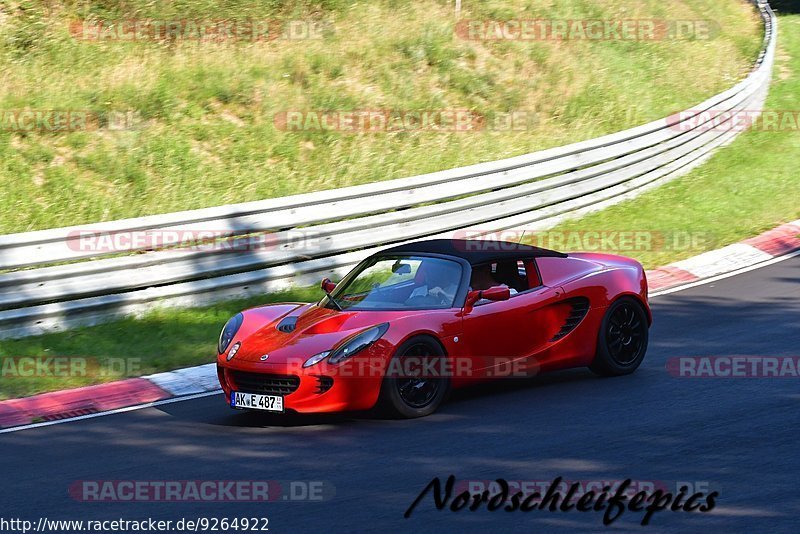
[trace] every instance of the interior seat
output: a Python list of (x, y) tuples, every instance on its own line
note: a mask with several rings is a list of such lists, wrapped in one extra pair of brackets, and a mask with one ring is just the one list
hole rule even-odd
[(516, 261), (509, 261), (505, 262), (498, 262), (493, 276), (498, 283), (507, 285), (508, 287), (520, 292), (527, 290), (527, 282), (519, 272), (519, 268)]

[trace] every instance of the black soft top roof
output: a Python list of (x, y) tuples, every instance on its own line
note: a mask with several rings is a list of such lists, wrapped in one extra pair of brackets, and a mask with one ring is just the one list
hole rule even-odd
[(475, 265), (498, 261), (526, 259), (541, 257), (567, 257), (566, 254), (547, 249), (509, 242), (489, 240), (474, 240), (436, 239), (420, 241), (404, 244), (383, 250), (378, 254), (399, 254), (410, 255), (416, 253), (433, 253), (453, 256), (465, 259), (471, 264)]

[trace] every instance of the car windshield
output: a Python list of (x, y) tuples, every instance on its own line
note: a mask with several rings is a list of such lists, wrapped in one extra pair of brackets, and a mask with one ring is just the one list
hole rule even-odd
[[(344, 310), (363, 310), (442, 309), (452, 307), (461, 282), (462, 268), (458, 262), (446, 259), (418, 256), (392, 256), (373, 258), (348, 275), (331, 293), (331, 298), (335, 300), (334, 304)], [(327, 302), (327, 306), (331, 307), (333, 303)]]

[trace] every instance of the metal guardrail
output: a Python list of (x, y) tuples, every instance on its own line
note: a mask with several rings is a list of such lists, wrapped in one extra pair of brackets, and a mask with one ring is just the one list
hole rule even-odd
[[(768, 90), (776, 44), (776, 20), (767, 3), (756, 3), (765, 22), (764, 46), (751, 74), (736, 86), (709, 99), (682, 114), (595, 139), (507, 159), (413, 177), (254, 202), (87, 225), (0, 236), (0, 270), (12, 270), (0, 276), (0, 337), (18, 337), (104, 321), (111, 317), (138, 313), (155, 304), (197, 305), (228, 298), (248, 296), (296, 282), (302, 283), (341, 272), (383, 246), (417, 238), (446, 236), (469, 228), (480, 235), (512, 228), (546, 226), (563, 217), (599, 209), (678, 176), (701, 164), (715, 148), (731, 141), (739, 132), (707, 113), (761, 110)], [(229, 247), (145, 250), (146, 244), (130, 248), (139, 254), (111, 257), (113, 251), (82, 250), (80, 244), (88, 236), (116, 236), (147, 231), (209, 233), (245, 250), (232, 253)], [(270, 231), (269, 246), (248, 249), (248, 235)], [(706, 127), (715, 120), (716, 128)]]

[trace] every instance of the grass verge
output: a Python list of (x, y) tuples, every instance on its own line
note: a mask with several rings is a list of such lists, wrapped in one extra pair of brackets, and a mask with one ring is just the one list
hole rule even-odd
[[(94, 2), (77, 1), (13, 0), (0, 4), (0, 113), (25, 110), (84, 110), (98, 117), (99, 128), (69, 132), (15, 131), (6, 114), (0, 131), (0, 234), (213, 206), (402, 177), (512, 156), (613, 132), (683, 110), (730, 86), (747, 73), (760, 44), (761, 21), (746, 0), (561, 0), (557, 2), (494, 0), (464, 3), (463, 19), (492, 20), (525, 19), (588, 20), (655, 19), (692, 21), (712, 19), (721, 31), (711, 39), (645, 40), (490, 41), (458, 39), (451, 0), (245, 0), (239, 3), (216, 0), (160, 2), (141, 0)], [(315, 39), (202, 43), (192, 40), (87, 41), (74, 39), (68, 29), (70, 20), (207, 20), (210, 12), (215, 20), (277, 20), (284, 24), (322, 22), (325, 29)], [(389, 133), (344, 133), (333, 131), (284, 131), (274, 125), (274, 115), (287, 111), (388, 110), (399, 111), (467, 110), (490, 118), (518, 110), (527, 118), (515, 129), (489, 128), (471, 132), (400, 131)], [(111, 114), (133, 112), (133, 128), (115, 129)]]

